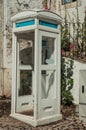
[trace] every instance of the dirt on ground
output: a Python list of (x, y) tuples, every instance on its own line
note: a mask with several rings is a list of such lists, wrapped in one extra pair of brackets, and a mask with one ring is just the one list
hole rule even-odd
[(66, 107), (62, 107), (61, 112), (63, 116), (62, 120), (49, 124), (42, 126), (37, 127), (33, 127), (29, 125), (15, 119), (11, 117), (10, 116), (11, 105), (10, 100), (2, 100), (4, 101), (0, 101), (0, 130), (86, 130), (86, 123), (83, 122), (78, 119), (80, 118), (76, 115), (75, 106)]

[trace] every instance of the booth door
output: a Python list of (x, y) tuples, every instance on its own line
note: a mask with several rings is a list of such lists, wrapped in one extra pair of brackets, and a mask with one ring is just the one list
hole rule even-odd
[(39, 55), (40, 66), (38, 67), (40, 67), (39, 78), (40, 78), (39, 83), (39, 88), (40, 86), (39, 92), (40, 90), (39, 95), (39, 116), (40, 118), (43, 117), (49, 116), (56, 115), (56, 114), (58, 110), (58, 98), (57, 100), (58, 94), (58, 77), (57, 73), (58, 75), (57, 68), (58, 70), (57, 66), (58, 68), (57, 62), (58, 64), (57, 60), (58, 56), (58, 44), (57, 40), (58, 38), (58, 34), (49, 32), (40, 31), (40, 42), (39, 40), (40, 54), (42, 55)]
[(17, 34), (17, 57), (18, 55), (17, 60), (17, 91), (16, 95), (17, 93), (16, 104), (16, 112), (18, 113), (27, 115), (32, 116), (33, 114), (33, 99), (34, 101), (32, 94), (33, 96), (33, 76), (34, 70), (33, 72), (34, 68), (33, 69), (34, 61), (33, 57), (34, 53), (34, 32), (26, 32), (28, 33), (23, 33)]

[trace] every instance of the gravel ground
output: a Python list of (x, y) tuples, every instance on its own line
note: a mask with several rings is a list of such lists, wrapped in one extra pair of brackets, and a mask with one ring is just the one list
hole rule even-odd
[(62, 120), (48, 125), (37, 127), (33, 127), (17, 120), (12, 118), (8, 116), (5, 116), (5, 115), (1, 117), (0, 120), (0, 130), (86, 130), (86, 123), (81, 122), (78, 118), (78, 117), (73, 116), (65, 117), (64, 119), (64, 116)]
[[(63, 119), (54, 123), (38, 127), (33, 127), (24, 123), (13, 118), (9, 116), (10, 112), (10, 101), (8, 102), (9, 101), (4, 101), (4, 103), (1, 103), (4, 104), (6, 105), (2, 105), (1, 109), (0, 110), (0, 130), (86, 130), (86, 123), (83, 122), (79, 120), (78, 116), (75, 115), (75, 109), (74, 107), (70, 107), (64, 108), (62, 109)], [(0, 103), (0, 107), (1, 106), (1, 105)]]

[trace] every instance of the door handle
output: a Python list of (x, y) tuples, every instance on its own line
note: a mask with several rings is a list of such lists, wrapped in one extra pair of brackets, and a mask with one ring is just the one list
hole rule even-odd
[(84, 85), (82, 85), (82, 93), (84, 93)]

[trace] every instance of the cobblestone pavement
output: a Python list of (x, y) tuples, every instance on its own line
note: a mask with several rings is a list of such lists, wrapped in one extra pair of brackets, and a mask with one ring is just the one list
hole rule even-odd
[(63, 118), (62, 120), (48, 125), (37, 127), (33, 127), (24, 123), (13, 118), (9, 116), (5, 116), (5, 115), (1, 117), (0, 120), (0, 130), (86, 130), (86, 123), (82, 122), (78, 119), (79, 118), (73, 115), (74, 116), (64, 117)]
[(54, 123), (42, 126), (37, 127), (33, 127), (24, 123), (13, 118), (9, 116), (10, 114), (10, 102), (5, 101), (7, 102), (3, 103), (1, 102), (0, 106), (2, 106), (0, 110), (0, 130), (86, 130), (86, 123), (83, 122), (79, 120), (78, 116), (76, 116), (75, 109), (75, 107), (62, 108), (62, 112), (61, 110), (63, 117), (63, 119)]

